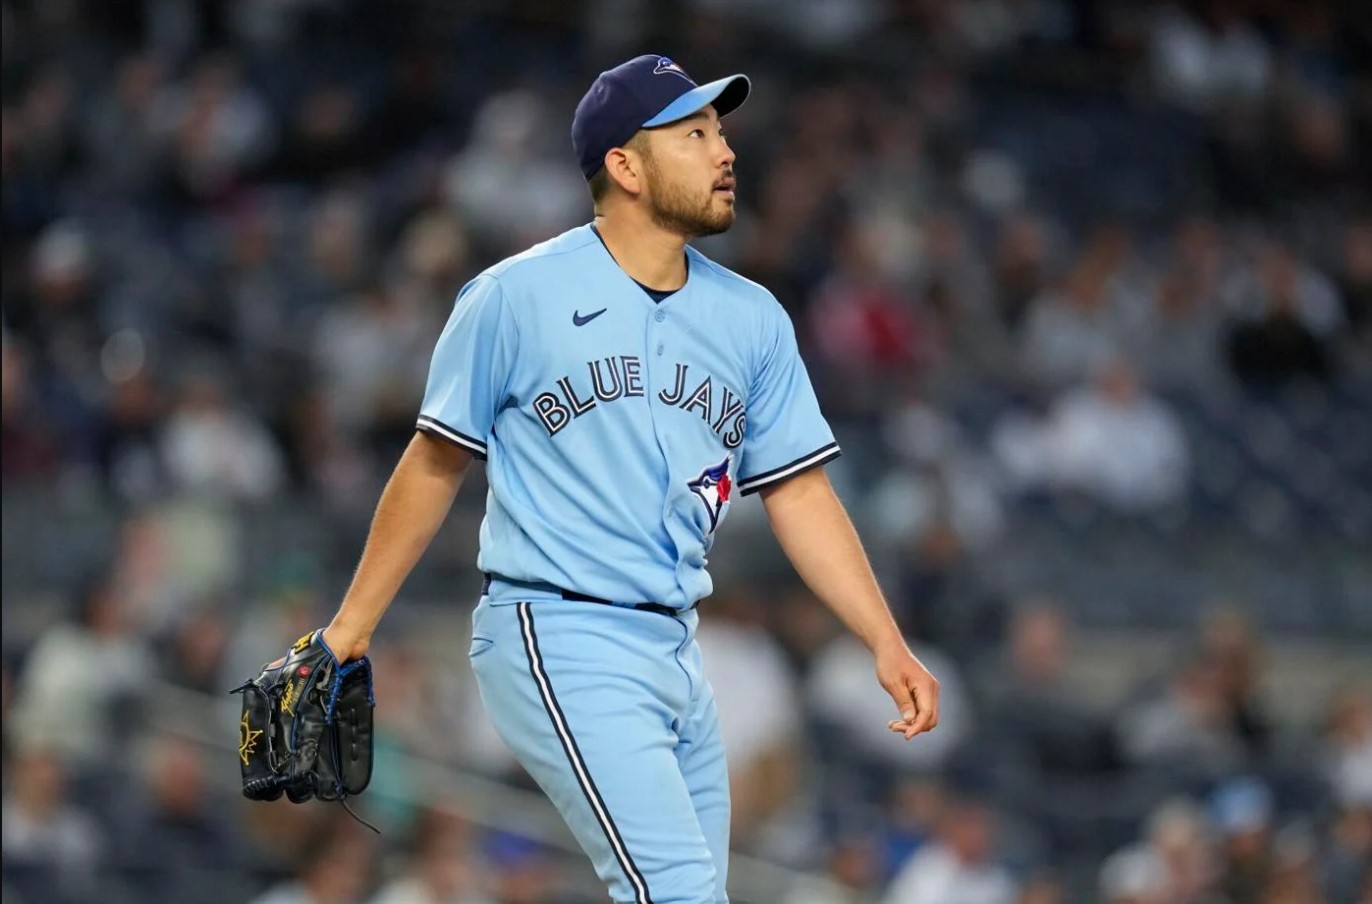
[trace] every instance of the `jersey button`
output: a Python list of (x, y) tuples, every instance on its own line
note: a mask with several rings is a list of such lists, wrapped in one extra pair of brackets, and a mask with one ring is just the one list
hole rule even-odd
[(659, 356), (663, 355), (665, 347), (663, 343), (659, 343), (656, 348), (656, 354)]
[(665, 312), (659, 309), (655, 314), (655, 319), (657, 322), (661, 322), (665, 320), (666, 316)]

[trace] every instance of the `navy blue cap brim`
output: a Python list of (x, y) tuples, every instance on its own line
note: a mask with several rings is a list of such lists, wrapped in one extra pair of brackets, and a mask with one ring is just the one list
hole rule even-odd
[(746, 76), (738, 74), (707, 83), (692, 89), (679, 97), (641, 125), (646, 128), (665, 125), (690, 116), (712, 103), (721, 118), (741, 106), (750, 93), (750, 81)]

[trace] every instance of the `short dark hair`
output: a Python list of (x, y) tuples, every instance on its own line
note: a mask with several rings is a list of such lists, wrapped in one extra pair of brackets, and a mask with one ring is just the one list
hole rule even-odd
[[(611, 187), (612, 182), (603, 164), (588, 181), (588, 186), (593, 202), (598, 205), (607, 195)], [(650, 146), (646, 138), (645, 130), (639, 130), (622, 147), (633, 149), (646, 158), (651, 158)]]

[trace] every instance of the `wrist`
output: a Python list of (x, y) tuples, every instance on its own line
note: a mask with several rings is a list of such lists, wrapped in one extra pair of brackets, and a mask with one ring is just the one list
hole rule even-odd
[(904, 653), (908, 651), (908, 644), (897, 628), (893, 626), (890, 630), (884, 632), (874, 639), (871, 644), (871, 649), (874, 655), (879, 658), (893, 652)]
[(367, 652), (370, 645), (370, 632), (363, 633), (345, 626), (340, 627), (332, 623), (323, 629), (320, 635), (321, 642), (340, 663), (362, 658)]
[(369, 641), (371, 630), (359, 624), (335, 617), (323, 630), (326, 637), (331, 644), (334, 639), (350, 643)]

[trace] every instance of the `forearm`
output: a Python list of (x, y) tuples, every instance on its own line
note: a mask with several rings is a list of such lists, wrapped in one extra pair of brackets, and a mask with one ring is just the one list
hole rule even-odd
[(885, 646), (905, 643), (881, 592), (856, 531), (823, 470), (817, 468), (761, 492), (768, 517), (780, 545), (807, 586), (841, 621), (874, 652)]
[(415, 434), (380, 497), (362, 555), (349, 588), (331, 625), (351, 637), (369, 638), (389, 605), (431, 542), (450, 509), (472, 456), (426, 434)]

